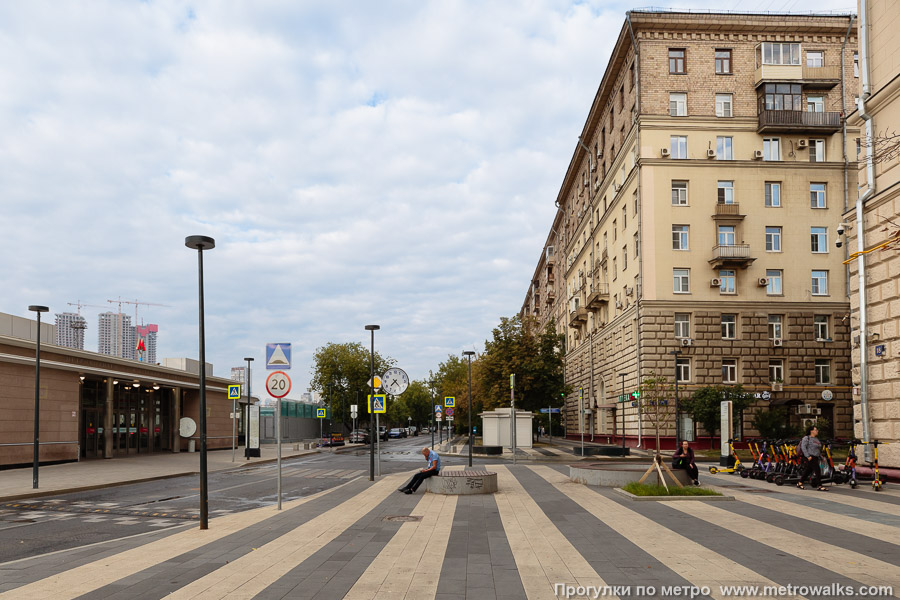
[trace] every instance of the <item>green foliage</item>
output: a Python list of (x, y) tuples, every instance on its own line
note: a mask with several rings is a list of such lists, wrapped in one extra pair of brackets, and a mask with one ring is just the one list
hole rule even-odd
[(733, 417), (736, 423), (740, 418), (740, 414), (751, 405), (754, 399), (751, 393), (745, 391), (741, 385), (729, 386), (716, 385), (703, 387), (695, 391), (690, 397), (682, 399), (680, 404), (683, 411), (690, 416), (696, 422), (700, 423), (711, 438), (719, 428), (721, 411), (721, 402), (727, 400), (732, 401)]
[(655, 431), (657, 454), (659, 454), (660, 440), (660, 433), (666, 429), (674, 420), (675, 414), (675, 399), (674, 386), (665, 376), (657, 376), (652, 370), (643, 380), (637, 394), (633, 397), (641, 414), (645, 416)]
[(636, 482), (628, 482), (622, 489), (636, 496), (721, 496), (722, 494), (712, 489), (701, 487), (681, 487), (670, 485), (667, 490), (663, 485), (643, 484)]
[(790, 437), (793, 433), (793, 429), (790, 425), (787, 411), (783, 408), (775, 408), (770, 410), (762, 409), (755, 410), (751, 423), (752, 427), (758, 431), (761, 437), (766, 438), (781, 438)]
[[(370, 351), (368, 347), (356, 342), (341, 344), (330, 342), (315, 351), (310, 389), (322, 393), (324, 401), (332, 407), (335, 423), (349, 420), (349, 406), (359, 400), (359, 422), (366, 422), (368, 418), (367, 399), (369, 392), (368, 382), (370, 377)], [(375, 374), (381, 374), (396, 363), (393, 358), (382, 356), (375, 350)]]
[[(478, 397), (482, 397), (484, 410), (510, 405), (510, 374), (515, 374), (515, 396), (517, 409), (536, 411), (541, 407), (560, 407), (563, 399), (559, 394), (564, 391), (563, 358), (563, 336), (556, 334), (551, 322), (543, 332), (538, 330), (536, 321), (530, 317), (523, 321), (517, 316), (511, 318), (502, 318), (500, 323), (493, 331), (493, 339), (485, 341), (485, 353), (478, 359), (477, 380)], [(473, 362), (473, 387), (476, 379), (476, 370)]]

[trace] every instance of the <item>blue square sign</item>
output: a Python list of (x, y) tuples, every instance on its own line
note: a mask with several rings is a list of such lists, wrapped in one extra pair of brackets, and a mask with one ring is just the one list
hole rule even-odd
[(272, 370), (285, 370), (291, 368), (291, 343), (269, 343), (266, 347), (266, 368)]

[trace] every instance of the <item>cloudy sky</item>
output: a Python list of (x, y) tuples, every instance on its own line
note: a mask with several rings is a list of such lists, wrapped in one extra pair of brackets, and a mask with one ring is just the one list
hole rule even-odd
[[(0, 119), (0, 311), (28, 317), (28, 304), (46, 304), (55, 312), (75, 309), (66, 303), (105, 305), (117, 298), (169, 305), (140, 307), (138, 319), (160, 324), (159, 357), (197, 357), (197, 255), (183, 246), (185, 235), (214, 236), (217, 248), (205, 254), (207, 358), (222, 377), (246, 355), (262, 362), (266, 342), (292, 342), (294, 398), (307, 388), (314, 350), (328, 342), (369, 341), (363, 325), (379, 323), (375, 345), (418, 379), (450, 354), (481, 347), (500, 317), (518, 312), (554, 213), (554, 200), (629, 4), (596, 0), (311, 2), (297, 0), (94, 2), (7, 2), (0, 4)], [(856, 10), (853, 0), (696, 0), (690, 8), (793, 10)], [(87, 307), (87, 350), (97, 350), (97, 308)], [(684, 7), (689, 3), (654, 0), (653, 5)]]

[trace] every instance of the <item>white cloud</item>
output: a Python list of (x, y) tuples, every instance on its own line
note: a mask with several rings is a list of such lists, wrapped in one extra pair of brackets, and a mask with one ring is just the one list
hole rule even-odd
[[(295, 345), (294, 390), (304, 391), (314, 349), (330, 341), (368, 341), (363, 324), (380, 323), (375, 344), (419, 379), (448, 355), (481, 344), (500, 317), (517, 313), (554, 212), (553, 202), (628, 7), (620, 3), (543, 0), (528, 3), (486, 2), (301, 3), (271, 0), (246, 3), (165, 1), (138, 3), (11, 2), (0, 7), (0, 128), (0, 186), (3, 210), (0, 310), (25, 316), (28, 303), (45, 303), (58, 312), (77, 300), (97, 304), (119, 297), (170, 305), (140, 308), (140, 316), (160, 324), (160, 355), (196, 356), (196, 255), (182, 246), (185, 235), (200, 233), (216, 237), (218, 247), (205, 255), (207, 354), (223, 377), (247, 355), (262, 359), (266, 341), (292, 341)], [(795, 10), (823, 9), (823, 3), (801, 0)], [(97, 309), (86, 309), (92, 329)]]

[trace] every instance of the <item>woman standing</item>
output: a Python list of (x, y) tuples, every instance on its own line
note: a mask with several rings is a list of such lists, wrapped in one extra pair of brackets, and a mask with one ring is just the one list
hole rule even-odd
[(818, 431), (817, 427), (813, 426), (808, 429), (807, 434), (801, 441), (799, 445), (799, 451), (804, 462), (800, 480), (797, 484), (798, 489), (805, 489), (803, 483), (809, 476), (811, 485), (821, 491), (827, 491), (828, 488), (820, 485), (821, 471), (820, 464), (821, 448), (822, 444), (818, 437)]

